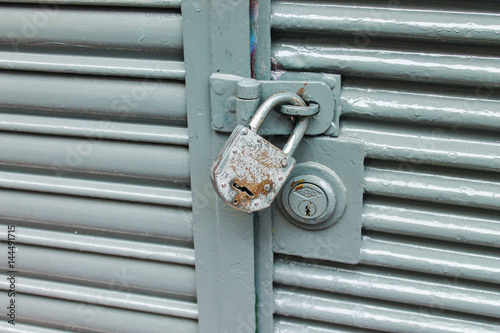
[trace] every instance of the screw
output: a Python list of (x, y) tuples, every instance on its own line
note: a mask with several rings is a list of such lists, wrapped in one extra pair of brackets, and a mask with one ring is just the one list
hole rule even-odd
[(259, 143), (263, 142), (262, 141), (262, 138), (258, 138), (257, 141)]
[(246, 135), (248, 134), (248, 129), (244, 129), (243, 134)]
[(222, 183), (221, 186), (223, 188), (224, 188), (228, 185), (226, 183)]
[(270, 184), (265, 184), (264, 187), (265, 190), (268, 191), (269, 191), (271, 187)]
[(213, 91), (218, 95), (221, 95), (225, 92), (224, 87), (224, 83), (220, 81), (214, 81), (211, 86)]
[(225, 120), (224, 116), (220, 115), (217, 115), (213, 118), (212, 123), (215, 128), (220, 129), (224, 127)]
[(285, 168), (289, 165), (287, 163), (285, 160), (282, 164), (282, 167)]

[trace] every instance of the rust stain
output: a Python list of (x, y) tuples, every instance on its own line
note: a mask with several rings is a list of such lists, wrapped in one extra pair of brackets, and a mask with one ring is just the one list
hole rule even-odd
[[(295, 185), (302, 183), (306, 180), (304, 179), (300, 179), (302, 180), (299, 180), (292, 182), (293, 183), (289, 186), (293, 188)], [(303, 185), (302, 186), (303, 188)]]
[[(266, 179), (259, 183), (252, 182), (246, 179), (235, 178), (233, 184), (236, 183), (241, 187), (245, 187), (254, 195), (252, 197), (248, 194), (237, 189), (233, 186), (237, 190), (237, 194), (233, 197), (233, 205), (237, 206), (243, 209), (249, 209), (253, 202), (254, 197), (257, 198), (261, 195), (267, 196), (269, 192), (271, 192), (273, 188), (273, 181), (270, 179)], [(269, 184), (270, 191), (265, 191), (265, 185)]]
[(296, 92), (299, 96), (304, 94), (305, 93), (305, 89), (307, 85), (307, 82), (306, 84), (305, 82), (304, 87), (301, 88)]

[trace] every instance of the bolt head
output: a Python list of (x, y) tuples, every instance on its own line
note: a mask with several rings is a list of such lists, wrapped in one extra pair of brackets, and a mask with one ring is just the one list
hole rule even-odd
[(222, 183), (221, 186), (223, 188), (224, 188), (228, 185), (226, 183)]
[(264, 187), (265, 190), (268, 191), (272, 188), (271, 187), (270, 184), (265, 184)]
[(255, 202), (254, 204), (255, 206), (259, 206), (259, 202)]
[(257, 141), (259, 143), (263, 142), (262, 141), (262, 138), (258, 138)]
[(233, 152), (235, 154), (238, 152), (237, 149), (234, 149)]
[(211, 87), (215, 94), (220, 95), (222, 95), (225, 91), (224, 87), (224, 83), (221, 81), (214, 81), (211, 85)]
[(248, 133), (248, 129), (244, 129), (243, 132), (244, 135), (247, 135)]
[(282, 167), (285, 168), (289, 165), (288, 164), (285, 160), (282, 164)]

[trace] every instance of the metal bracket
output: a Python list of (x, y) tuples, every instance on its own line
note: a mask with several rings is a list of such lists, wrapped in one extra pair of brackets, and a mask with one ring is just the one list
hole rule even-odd
[[(295, 127), (292, 116), (305, 112), (313, 113), (306, 134), (311, 135), (327, 134), (333, 136), (338, 136), (340, 112), (339, 113), (340, 75), (313, 73), (284, 73), (279, 81), (259, 81), (232, 75), (216, 73), (210, 77), (211, 91), (212, 127), (215, 131), (231, 133), (237, 125), (247, 126), (251, 118), (262, 101), (266, 99), (274, 93), (288, 91), (296, 93), (313, 107), (303, 110), (297, 109), (293, 111), (297, 114), (292, 115), (291, 109), (285, 114), (281, 112), (273, 112), (260, 130), (261, 135), (290, 135)], [(316, 112), (316, 105), (320, 109)]]
[[(290, 180), (296, 179), (303, 179), (304, 175), (313, 175), (327, 181), (333, 171), (337, 179), (332, 186), (336, 199), (335, 211), (322, 223), (308, 225), (303, 223), (297, 223), (274, 204), (273, 209), (273, 252), (278, 253), (299, 256), (306, 258), (325, 260), (354, 264), (359, 263), (360, 257), (364, 183), (364, 168), (365, 148), (363, 143), (340, 137), (335, 139), (324, 137), (310, 137), (304, 139), (294, 155), (298, 164), (290, 176)], [(286, 196), (286, 187), (282, 191)]]

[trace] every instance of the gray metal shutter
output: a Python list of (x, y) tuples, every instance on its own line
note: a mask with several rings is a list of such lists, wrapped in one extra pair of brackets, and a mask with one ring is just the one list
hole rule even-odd
[[(2, 332), (173, 332), (197, 332), (197, 316), (187, 127), (180, 1), (61, 0), (63, 1), (1, 1), (0, 10), (0, 233), (5, 242), (8, 225), (16, 225), (17, 257), (17, 326), (8, 325), (3, 317), (0, 323)], [(0, 284), (3, 290), (9, 289), (6, 277), (6, 250), (2, 246)], [(2, 309), (9, 301), (4, 291), (1, 299)]]
[(500, 6), (492, 1), (353, 1), (340, 0), (327, 2), (274, 1), (272, 20), (272, 53), (276, 70), (328, 72), (342, 74), (342, 135), (358, 139), (365, 143), (367, 149), (361, 263), (355, 266), (276, 255), (274, 269), (274, 319), (276, 332), (471, 332), (500, 332), (500, 143), (499, 139), (500, 121), (500, 24)]

